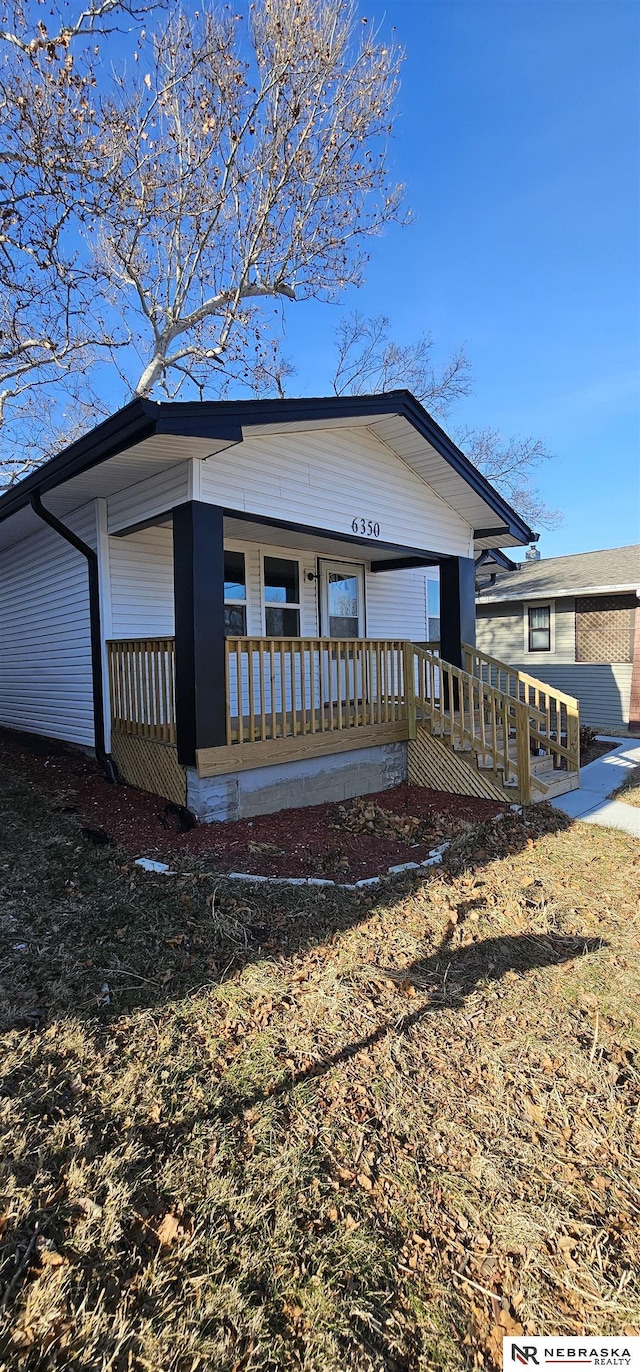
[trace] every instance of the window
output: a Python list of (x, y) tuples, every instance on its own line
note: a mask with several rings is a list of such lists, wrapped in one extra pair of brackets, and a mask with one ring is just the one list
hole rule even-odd
[(243, 553), (224, 550), (224, 631), (226, 637), (241, 637), (246, 635), (246, 587), (245, 558)]
[(528, 652), (551, 651), (551, 610), (550, 605), (542, 606), (528, 607)]
[(265, 634), (270, 637), (298, 637), (300, 633), (299, 565), (297, 560), (265, 556), (263, 566), (265, 617)]
[(440, 588), (439, 579), (427, 578), (427, 601), (428, 623), (428, 642), (438, 642), (440, 639)]

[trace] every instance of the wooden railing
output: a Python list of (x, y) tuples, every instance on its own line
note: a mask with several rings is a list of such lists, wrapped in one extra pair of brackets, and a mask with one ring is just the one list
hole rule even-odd
[(112, 726), (115, 730), (162, 742), (175, 743), (175, 642), (172, 637), (129, 640), (111, 640), (107, 642), (107, 655)]
[[(577, 700), (465, 644), (466, 671), (440, 659), (435, 645), (426, 648), (401, 640), (272, 638), (227, 638), (225, 645), (227, 745), (242, 745), (388, 725), (397, 737), (414, 738), (421, 722), (450, 747), (472, 752), (478, 765), (511, 788), (523, 804), (531, 799), (531, 755), (549, 755), (556, 767), (579, 770), (579, 716)], [(174, 745), (176, 738), (175, 699), (175, 641), (170, 637), (108, 641), (107, 648), (112, 725), (114, 730)]]
[(579, 703), (575, 698), (526, 673), (510, 666), (470, 645), (464, 644), (463, 650), (466, 669), (470, 674), (515, 699), (535, 708), (541, 717), (530, 729), (530, 743), (538, 754), (552, 757), (554, 767), (578, 772), (580, 763), (579, 726)]
[(226, 736), (228, 744), (242, 744), (394, 723), (407, 719), (404, 682), (406, 649), (402, 641), (376, 640), (229, 638), (226, 642)]
[(498, 784), (513, 787), (514, 796), (522, 803), (529, 803), (531, 796), (530, 741), (531, 725), (539, 726), (543, 721), (542, 713), (466, 671), (444, 661), (435, 653), (413, 645), (413, 672), (410, 678), (410, 692), (415, 693), (415, 702), (408, 701), (409, 736), (414, 737), (418, 722), (422, 721), (450, 747), (471, 751), (479, 765), (493, 776)]

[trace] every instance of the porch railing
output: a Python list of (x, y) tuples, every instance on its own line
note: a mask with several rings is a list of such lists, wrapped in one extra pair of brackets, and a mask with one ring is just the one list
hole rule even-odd
[(579, 702), (573, 697), (528, 674), (510, 666), (470, 645), (464, 644), (463, 649), (466, 670), (472, 675), (501, 692), (534, 708), (538, 715), (537, 723), (533, 718), (530, 733), (531, 745), (539, 755), (546, 755), (552, 758), (554, 767), (578, 773), (580, 764), (579, 719)]
[(173, 637), (127, 640), (113, 640), (106, 642), (112, 727), (118, 731), (174, 745), (176, 739), (175, 690), (175, 641)]
[(406, 647), (402, 641), (374, 640), (230, 638), (226, 640), (226, 743), (242, 744), (394, 723), (406, 720), (405, 677)]
[(409, 709), (410, 726), (409, 737), (414, 736), (418, 723), (423, 722), (451, 748), (470, 752), (483, 770), (492, 774), (497, 784), (512, 787), (514, 796), (522, 803), (529, 803), (531, 797), (530, 730), (542, 722), (541, 713), (483, 681), (478, 677), (443, 660), (434, 652), (412, 645), (414, 664), (412, 685), (415, 693), (415, 706)]
[[(240, 745), (347, 731), (385, 725), (398, 737), (414, 738), (421, 722), (452, 748), (471, 752), (479, 766), (513, 788), (522, 802), (531, 797), (531, 762), (534, 755), (550, 756), (556, 768), (579, 771), (579, 717), (577, 700), (466, 645), (466, 671), (442, 660), (435, 651), (401, 640), (240, 638), (225, 640), (226, 700), (225, 736), (227, 745)], [(175, 690), (175, 641), (171, 637), (110, 641), (107, 646), (112, 725), (114, 730), (172, 744), (176, 741)]]

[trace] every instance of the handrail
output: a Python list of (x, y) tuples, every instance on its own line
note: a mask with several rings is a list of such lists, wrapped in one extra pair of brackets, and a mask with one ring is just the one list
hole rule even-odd
[[(492, 773), (497, 783), (514, 787), (514, 793), (521, 803), (530, 803), (531, 793), (529, 731), (531, 714), (540, 723), (544, 722), (543, 713), (505, 692), (501, 691), (474, 675), (445, 661), (428, 650), (413, 645), (414, 667), (411, 684), (416, 694), (416, 716), (430, 723), (433, 732), (450, 748), (468, 746), (478, 763)], [(511, 739), (515, 739), (515, 759), (511, 751)]]
[(553, 760), (554, 767), (566, 766), (569, 771), (578, 772), (580, 764), (579, 717), (579, 703), (577, 699), (533, 676), (509, 665), (471, 645), (462, 644), (468, 670), (481, 679), (490, 681), (492, 674), (496, 675), (498, 686), (503, 675), (506, 689), (513, 698), (523, 701), (530, 707), (535, 706), (544, 716), (544, 730), (530, 728), (530, 743)]
[(465, 655), (473, 657), (513, 676), (524, 683), (552, 693), (557, 699), (569, 705), (579, 706), (579, 701), (570, 695), (546, 683), (542, 680), (511, 666), (473, 646), (462, 643), (462, 648)]

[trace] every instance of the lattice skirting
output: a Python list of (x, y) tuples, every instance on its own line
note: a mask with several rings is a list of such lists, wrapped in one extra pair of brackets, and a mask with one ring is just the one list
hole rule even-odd
[(425, 729), (418, 726), (417, 738), (408, 742), (408, 780), (410, 784), (458, 794), (505, 801), (502, 790), (488, 778), (478, 772), (474, 763), (450, 749)]
[(129, 784), (158, 795), (177, 804), (186, 805), (186, 771), (178, 762), (177, 749), (172, 745), (128, 734), (112, 731), (111, 752), (120, 776)]

